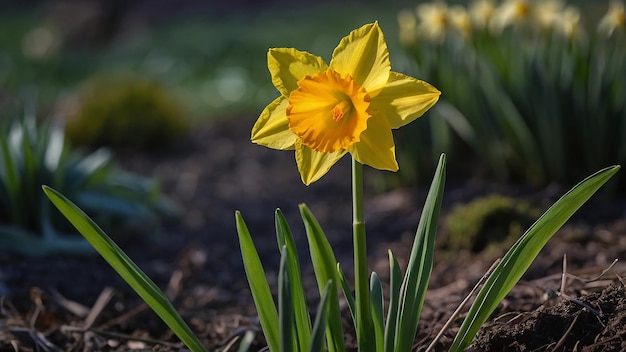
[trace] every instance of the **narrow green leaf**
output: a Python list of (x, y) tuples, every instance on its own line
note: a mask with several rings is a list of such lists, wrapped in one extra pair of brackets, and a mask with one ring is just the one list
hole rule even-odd
[(240, 212), (236, 211), (236, 225), (239, 238), (244, 267), (251, 291), (259, 317), (260, 323), (269, 347), (271, 351), (279, 351), (280, 344), (278, 315), (266, 277), (257, 251), (247, 227)]
[(619, 170), (620, 166), (612, 166), (599, 171), (578, 184), (562, 197), (540, 217), (512, 247), (505, 255), (500, 263), (489, 277), (478, 294), (452, 344), (450, 351), (462, 351), (469, 345), (482, 325), (501, 301), (510, 291), (525, 272), (547, 242), (564, 223), (608, 180)]
[(432, 268), (436, 230), (445, 182), (445, 168), (446, 156), (442, 154), (439, 161), (424, 207), (417, 230), (406, 273), (401, 287), (400, 300), (396, 326), (394, 351), (399, 352), (410, 351), (416, 334), (418, 322)]
[(25, 215), (20, 212), (21, 207), (18, 205), (21, 203), (19, 194), (21, 189), (21, 184), (19, 174), (19, 170), (18, 161), (16, 160), (16, 156), (11, 153), (10, 146), (8, 140), (4, 138), (0, 138), (0, 153), (1, 151), (0, 159), (2, 162), (0, 169), (0, 182), (2, 182), (10, 200), (9, 204), (13, 205), (8, 209), (12, 212), (11, 216), (17, 225), (25, 225), (23, 220)]
[[(500, 85), (495, 82), (497, 78), (493, 78), (484, 80), (478, 86), (484, 95), (493, 99), (486, 99), (486, 103), (494, 113), (495, 120), (506, 139), (523, 160), (529, 173), (540, 174), (542, 170), (539, 164), (540, 160), (538, 148), (538, 144), (524, 119), (513, 102), (511, 96), (503, 92)], [(492, 74), (489, 70), (483, 70), (483, 72)]]
[(294, 350), (296, 347), (296, 343), (293, 332), (293, 306), (291, 300), (291, 294), (290, 290), (288, 258), (289, 254), (287, 247), (284, 245), (281, 251), (281, 256), (278, 279), (278, 295), (280, 346), (280, 352), (288, 352)]
[(302, 282), (300, 266), (297, 254), (297, 248), (292, 233), (282, 212), (278, 208), (275, 213), (275, 222), (277, 239), (279, 248), (286, 246), (289, 254), (287, 259), (288, 273), (292, 303), (294, 312), (295, 330), (297, 337), (298, 345), (296, 350), (301, 351), (305, 349), (310, 344), (311, 334), (311, 323), (303, 287)]
[[(36, 176), (41, 173), (38, 169), (38, 163), (33, 152), (33, 148), (31, 145), (31, 138), (36, 138), (36, 136), (31, 137), (27, 132), (22, 135), (21, 145), (20, 145), (22, 152), (22, 172), (21, 174), (22, 180), (21, 180), (24, 185), (30, 185), (37, 184)], [(21, 198), (25, 199), (28, 204), (38, 204), (36, 200), (41, 194), (36, 188), (28, 187), (22, 187), (22, 194), (19, 194)], [(31, 209), (31, 211), (35, 211)]]
[(356, 325), (356, 304), (354, 295), (352, 293), (349, 283), (344, 274), (339, 263), (337, 263), (337, 272), (339, 276), (343, 293), (346, 300), (353, 320)]
[(390, 284), (389, 305), (385, 327), (385, 334), (384, 336), (385, 346), (384, 352), (393, 352), (394, 347), (396, 327), (400, 293), (402, 280), (402, 273), (398, 262), (392, 251), (388, 251), (390, 267)]
[(316, 313), (316, 317), (313, 326), (312, 335), (311, 333), (312, 338), (310, 343), (309, 352), (324, 352), (324, 338), (327, 325), (327, 319), (329, 308), (329, 292), (336, 292), (336, 288), (333, 282), (329, 281), (324, 288), (320, 300)]
[(60, 128), (50, 128), (49, 133), (44, 135), (48, 136), (47, 139), (47, 143), (42, 146), (46, 149), (43, 151), (44, 155), (44, 164), (47, 170), (52, 171), (57, 171), (62, 159), (64, 152), (65, 145), (64, 144), (64, 131)]
[(256, 338), (256, 331), (253, 329), (249, 329), (247, 330), (246, 330), (241, 339), (239, 345), (238, 352), (249, 352), (251, 349), (254, 342)]
[(370, 279), (370, 297), (372, 317), (376, 346), (375, 351), (384, 352), (384, 333), (385, 329), (384, 324), (384, 301), (382, 287), (380, 280), (375, 272), (372, 272)]
[(191, 351), (206, 351), (202, 344), (180, 316), (171, 303), (156, 285), (90, 218), (70, 201), (55, 190), (46, 186), (42, 186), (45, 194), (59, 210), (113, 268), (157, 314)]
[[(322, 293), (327, 282), (331, 281), (334, 283), (339, 281), (336, 269), (337, 261), (330, 245), (324, 233), (316, 219), (307, 207), (303, 203), (300, 207), (301, 215), (304, 223), (310, 250), (310, 254), (320, 293)], [(343, 352), (345, 349), (343, 338), (343, 331), (341, 323), (341, 315), (338, 298), (338, 291), (335, 289), (328, 293), (329, 306), (328, 317), (328, 325), (326, 335), (329, 352)]]

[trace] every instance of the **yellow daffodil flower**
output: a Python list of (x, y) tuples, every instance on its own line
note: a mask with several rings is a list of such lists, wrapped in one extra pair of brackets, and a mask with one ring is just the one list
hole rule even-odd
[(485, 30), (487, 28), (490, 21), (495, 11), (496, 6), (493, 0), (475, 0), (471, 2), (469, 9), (470, 17), (475, 27), (481, 30)]
[(398, 171), (392, 130), (405, 125), (417, 118), (435, 104), (441, 93), (430, 84), (391, 70), (387, 46), (378, 23), (372, 23), (355, 30), (342, 39), (334, 51), (329, 66), (321, 57), (291, 48), (271, 48), (268, 53), (268, 66), (274, 86), (282, 94), (264, 109), (252, 130), (251, 137), (252, 142), (271, 148), (283, 150), (295, 150), (297, 164), (303, 183), (308, 185), (322, 177), (347, 152), (357, 161), (377, 169)]
[(495, 11), (492, 17), (490, 24), (491, 29), (499, 32), (509, 26), (530, 28), (534, 30), (551, 30), (555, 26), (558, 15), (563, 11), (563, 2), (559, 0), (544, 0), (540, 1), (534, 0), (507, 0), (500, 5)]
[(419, 22), (417, 33), (422, 37), (432, 42), (438, 43), (442, 43), (449, 38), (457, 38), (466, 39), (470, 37), (472, 32), (471, 20), (467, 11), (464, 7), (457, 5), (449, 7), (445, 1), (435, 1), (428, 3), (422, 3), (417, 6), (416, 11)]
[(550, 1), (545, 1), (541, 2), (536, 5), (535, 16), (535, 21), (538, 25), (539, 29), (544, 30), (551, 30), (556, 28), (558, 31), (559, 22), (564, 12), (564, 3), (561, 1), (552, 0)]
[(471, 37), (472, 31), (472, 26), (471, 19), (467, 10), (463, 7), (459, 5), (451, 6), (449, 12), (449, 17), (457, 33), (461, 35), (461, 37), (466, 39)]
[(573, 6), (567, 6), (560, 15), (557, 19), (557, 24), (556, 28), (557, 32), (564, 36), (566, 38), (572, 40), (577, 40), (582, 41), (586, 39), (586, 35), (585, 30), (580, 20), (581, 17), (579, 9)]
[(418, 5), (416, 11), (419, 22), (418, 31), (421, 35), (429, 40), (436, 42), (443, 42), (447, 33), (451, 30), (453, 24), (450, 19), (448, 5), (442, 1), (436, 1), (429, 3), (422, 3)]
[(399, 28), (399, 39), (402, 44), (407, 45), (414, 45), (417, 41), (417, 20), (413, 11), (405, 9), (400, 11), (397, 16)]
[(626, 32), (626, 7), (622, 1), (617, 1), (615, 0), (610, 2), (608, 11), (603, 17), (600, 21), (598, 25), (598, 32), (606, 35), (609, 37), (617, 30), (621, 30), (622, 32)]
[(529, 0), (507, 0), (496, 9), (491, 19), (490, 25), (492, 30), (501, 31), (506, 27), (512, 25), (521, 25), (528, 24), (533, 17), (533, 3)]

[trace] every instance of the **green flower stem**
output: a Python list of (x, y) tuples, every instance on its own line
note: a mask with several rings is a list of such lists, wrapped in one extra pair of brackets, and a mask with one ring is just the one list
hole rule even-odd
[(353, 234), (354, 256), (355, 286), (356, 312), (356, 320), (355, 325), (357, 336), (359, 351), (365, 352), (375, 347), (375, 343), (371, 340), (373, 336), (369, 294), (369, 277), (367, 255), (365, 225), (363, 214), (363, 166), (352, 157), (352, 166), (353, 214)]

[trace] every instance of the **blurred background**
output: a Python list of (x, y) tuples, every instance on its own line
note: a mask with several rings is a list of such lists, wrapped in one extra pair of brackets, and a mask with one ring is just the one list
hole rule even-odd
[[(378, 20), (389, 48), (393, 69), (426, 80), (443, 92), (440, 102), (425, 116), (395, 133), (400, 169), (399, 173), (376, 173), (372, 182), (377, 193), (399, 187), (413, 187), (429, 182), (439, 153), (447, 152), (451, 179), (478, 178), (511, 185), (538, 188), (553, 184), (569, 187), (601, 168), (626, 161), (626, 20), (623, 1), (490, 0), (462, 1), (311, 1), (243, 0), (221, 1), (112, 0), (4, 1), (0, 3), (0, 145), (3, 149), (0, 177), (0, 224), (22, 224), (37, 233), (29, 218), (46, 214), (46, 201), (33, 191), (43, 183), (53, 185), (71, 198), (74, 191), (83, 207), (125, 216), (175, 211), (158, 199), (159, 189), (145, 180), (120, 173), (110, 166), (115, 155), (98, 148), (106, 147), (118, 153), (130, 150), (154, 155), (160, 148), (185, 138), (194, 125), (223, 120), (238, 120), (250, 125), (264, 107), (277, 95), (266, 66), (266, 54), (269, 47), (294, 47), (329, 59), (340, 38), (363, 24)], [(608, 194), (624, 195), (626, 174), (621, 172), (606, 189)], [(75, 173), (83, 174), (82, 183), (76, 181)]]
[[(524, 0), (490, 1), (315, 1), (166, 1), (78, 0), (21, 2), (4, 0), (0, 6), (0, 105), (11, 99), (36, 101), (38, 107), (65, 121), (101, 109), (83, 106), (85, 96), (96, 96), (143, 79), (159, 85), (160, 92), (135, 90), (126, 94), (149, 95), (163, 109), (192, 120), (257, 114), (276, 94), (267, 72), (265, 55), (269, 47), (295, 47), (329, 59), (338, 38), (364, 23), (378, 20), (386, 36), (394, 69), (425, 79), (442, 90), (444, 103), (435, 108), (436, 119), (423, 119), (399, 134), (400, 144), (421, 141), (419, 153), (414, 145), (404, 146), (408, 167), (394, 180), (381, 181), (381, 188), (419, 180), (418, 169), (427, 175), (438, 153), (463, 151), (461, 161), (471, 160), (471, 165), (459, 162), (460, 169), (506, 181), (518, 180), (538, 186), (550, 182), (573, 182), (603, 166), (622, 162), (626, 156), (624, 112), (624, 2), (603, 0), (537, 1)], [(100, 144), (105, 142), (98, 134), (78, 136), (70, 131), (69, 139), (81, 144)], [(90, 122), (72, 127), (81, 131), (99, 129)], [(419, 139), (401, 137), (418, 133)], [(467, 149), (476, 158), (467, 159)], [(162, 103), (170, 99), (176, 107)]]
[(68, 0), (64, 1), (5, 1), (0, 5), (2, 29), (0, 33), (0, 81), (5, 90), (16, 95), (35, 90), (42, 101), (48, 104), (68, 98), (89, 78), (100, 73), (115, 70), (129, 71), (159, 80), (180, 101), (192, 118), (204, 118), (216, 115), (248, 113), (257, 114), (275, 95), (266, 66), (266, 53), (268, 48), (277, 46), (294, 47), (321, 55), (328, 59), (339, 38), (364, 23), (379, 19), (395, 54), (399, 54), (396, 15), (399, 10), (410, 3), (389, 3), (381, 1), (287, 1), (264, 0), (204, 1), (193, 0), (175, 1)]

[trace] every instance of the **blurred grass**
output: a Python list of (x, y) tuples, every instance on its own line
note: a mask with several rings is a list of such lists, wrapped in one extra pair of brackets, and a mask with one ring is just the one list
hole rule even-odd
[[(23, 43), (26, 35), (46, 20), (35, 12), (0, 15), (0, 21), (4, 27), (0, 34), (0, 85), (14, 94), (19, 94), (25, 89), (36, 89), (42, 99), (50, 103), (74, 91), (81, 82), (100, 71), (117, 69), (130, 70), (156, 78), (167, 84), (195, 118), (230, 115), (257, 114), (276, 95), (266, 65), (266, 53), (269, 47), (294, 47), (314, 53), (328, 59), (342, 35), (365, 23), (379, 21), (389, 44), (393, 62), (396, 55), (404, 57), (397, 41), (396, 13), (403, 5), (388, 5), (368, 2), (362, 5), (351, 3), (314, 5), (292, 9), (277, 7), (255, 13), (235, 12), (227, 16), (196, 15), (172, 18), (151, 28), (141, 28), (119, 34), (116, 40), (106, 46), (89, 49), (62, 50), (40, 59), (29, 58), (24, 54)], [(394, 70), (400, 70), (401, 64), (394, 66)]]

